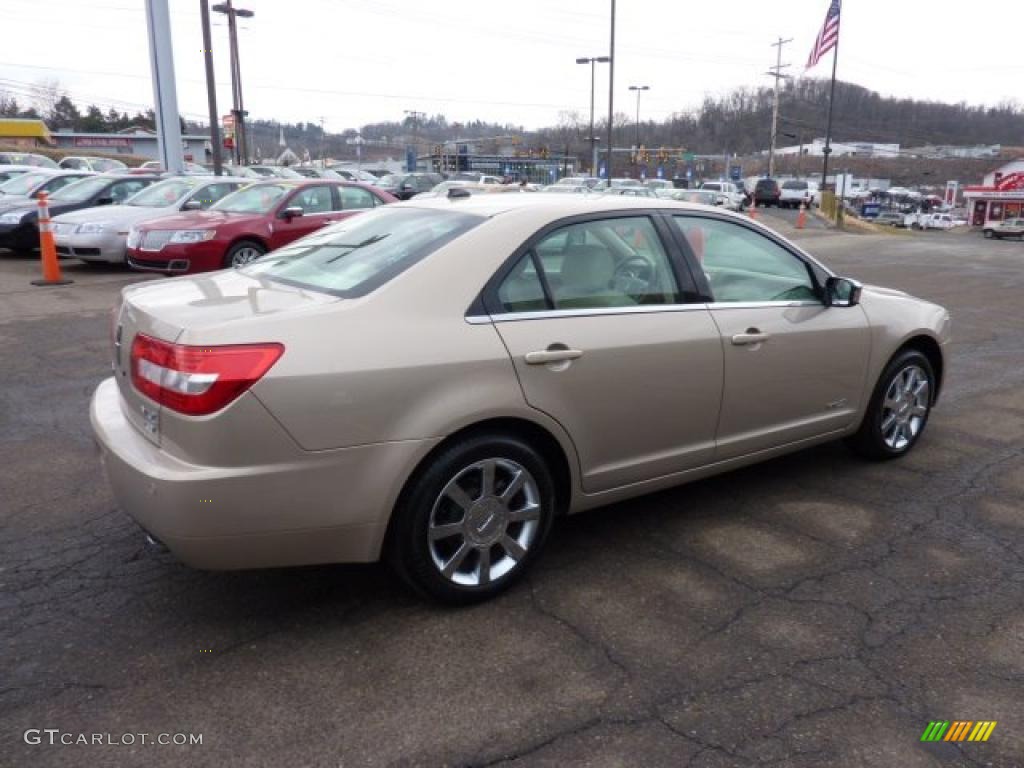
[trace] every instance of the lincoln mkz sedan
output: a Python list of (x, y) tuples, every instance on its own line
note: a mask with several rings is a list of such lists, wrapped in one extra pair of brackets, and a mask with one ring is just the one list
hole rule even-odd
[(255, 183), (222, 198), (206, 210), (193, 210), (141, 223), (131, 228), (127, 238), (127, 256), (129, 265), (136, 269), (172, 273), (193, 273), (243, 265), (320, 228), (371, 208), (395, 201), (388, 193), (358, 183), (300, 179), (294, 181), (286, 179)]
[(662, 489), (838, 438), (875, 460), (903, 456), (919, 441), (943, 383), (950, 322), (946, 309), (898, 291), (865, 286), (838, 275), (769, 229), (738, 215), (701, 205), (610, 196), (483, 195), (464, 198), (433, 198), (386, 206), (331, 226), (240, 268), (126, 288), (114, 319), (113, 373), (94, 393), (90, 416), (116, 500), (150, 535), (192, 566), (213, 570), (385, 559), (418, 591), (444, 601), (467, 602), (491, 596), (512, 584), (539, 555), (554, 518)]

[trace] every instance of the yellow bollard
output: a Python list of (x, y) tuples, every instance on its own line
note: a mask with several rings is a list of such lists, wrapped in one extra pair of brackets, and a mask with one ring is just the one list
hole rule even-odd
[(38, 225), (40, 236), (40, 246), (43, 277), (39, 280), (33, 280), (30, 284), (38, 286), (71, 284), (74, 280), (62, 278), (56, 251), (48, 205), (48, 194), (40, 191), (38, 199)]

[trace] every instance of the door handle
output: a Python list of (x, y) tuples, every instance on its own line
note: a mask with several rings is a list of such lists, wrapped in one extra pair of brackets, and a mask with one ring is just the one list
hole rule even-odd
[(732, 344), (739, 346), (760, 344), (770, 339), (770, 334), (761, 332), (758, 328), (748, 328), (746, 332), (733, 335), (731, 338)]
[(525, 363), (532, 365), (537, 365), (574, 360), (580, 358), (583, 354), (582, 350), (570, 349), (555, 349), (529, 352), (525, 356)]

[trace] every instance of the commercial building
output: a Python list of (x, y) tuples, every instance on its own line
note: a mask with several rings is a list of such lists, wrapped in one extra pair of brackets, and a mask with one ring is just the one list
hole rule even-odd
[[(899, 143), (882, 143), (862, 141), (831, 141), (830, 148), (832, 157), (850, 156), (879, 158), (900, 156), (901, 152)], [(801, 153), (806, 156), (822, 157), (824, 153), (825, 142), (824, 138), (814, 138), (810, 143), (775, 148), (776, 155), (796, 155)]]
[(986, 175), (982, 184), (964, 187), (963, 191), (971, 225), (975, 227), (982, 227), (992, 223), (1024, 215), (1024, 159), (1018, 159), (1002, 166)]
[[(51, 134), (57, 148), (87, 155), (93, 152), (130, 155), (152, 159), (159, 159), (157, 136), (155, 132), (144, 129), (135, 128), (115, 133), (91, 133), (59, 130)], [(182, 149), (185, 161), (201, 163), (206, 161), (209, 137), (205, 135), (182, 135)]]
[(8, 118), (0, 118), (0, 144), (7, 146), (12, 146), (25, 150), (29, 150), (39, 147), (52, 145), (51, 134), (43, 121), (38, 119)]

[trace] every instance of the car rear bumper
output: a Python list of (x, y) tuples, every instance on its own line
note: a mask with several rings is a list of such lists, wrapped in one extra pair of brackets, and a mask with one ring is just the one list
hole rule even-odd
[(168, 454), (141, 435), (122, 412), (123, 401), (112, 377), (101, 383), (91, 399), (90, 418), (110, 485), (118, 506), (181, 560), (194, 567), (218, 570), (345, 562), (369, 562), (378, 559), (390, 513), (405, 475), (438, 441), (434, 440), (391, 442), (322, 452), (305, 452), (297, 461), (256, 467), (220, 467), (191, 464)]

